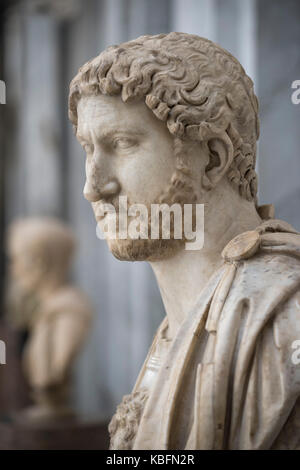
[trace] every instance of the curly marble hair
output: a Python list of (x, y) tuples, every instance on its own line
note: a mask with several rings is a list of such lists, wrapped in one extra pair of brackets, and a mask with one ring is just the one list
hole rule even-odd
[(133, 446), (140, 421), (144, 408), (148, 398), (148, 391), (145, 389), (141, 389), (123, 397), (121, 404), (118, 405), (116, 412), (111, 421), (108, 428), (110, 436), (110, 450), (131, 450)]
[(240, 63), (228, 52), (209, 40), (197, 36), (184, 33), (170, 33), (153, 36), (146, 35), (119, 45), (109, 47), (98, 56), (82, 66), (70, 84), (69, 107), (69, 117), (77, 131), (77, 105), (81, 96), (93, 94), (120, 95), (124, 102), (136, 99), (144, 99), (146, 104), (158, 119), (165, 122), (169, 131), (175, 138), (175, 142), (190, 140), (201, 142), (226, 132), (230, 138), (234, 149), (234, 158), (226, 176), (244, 199), (256, 202), (257, 186), (257, 176), (255, 171), (256, 155), (256, 142), (259, 136), (258, 101), (253, 90), (253, 82), (246, 74)]

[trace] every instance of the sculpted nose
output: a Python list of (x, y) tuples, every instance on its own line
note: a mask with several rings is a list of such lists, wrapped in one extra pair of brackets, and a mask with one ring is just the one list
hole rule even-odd
[(95, 190), (92, 184), (87, 179), (85, 183), (85, 184), (83, 192), (84, 197), (90, 202), (95, 202), (99, 200), (100, 198), (99, 191)]
[(90, 202), (96, 202), (100, 200), (101, 199), (105, 199), (117, 194), (120, 190), (120, 186), (118, 182), (113, 180), (107, 183), (101, 188), (99, 188), (95, 189), (91, 183), (87, 180), (86, 181), (83, 193), (85, 198)]
[(106, 154), (95, 149), (92, 159), (86, 161), (86, 181), (83, 192), (85, 198), (91, 203), (96, 202), (102, 199), (107, 199), (118, 194), (120, 190), (120, 186), (117, 180), (111, 174), (111, 169), (106, 157)]

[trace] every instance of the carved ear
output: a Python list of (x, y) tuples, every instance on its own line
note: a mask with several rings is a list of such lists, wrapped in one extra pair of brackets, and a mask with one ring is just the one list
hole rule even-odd
[(226, 173), (233, 159), (234, 149), (231, 140), (228, 135), (225, 133), (219, 136), (209, 139), (206, 143), (207, 150), (209, 155), (209, 161), (205, 169), (202, 182), (203, 186), (206, 190), (212, 189), (223, 177)]

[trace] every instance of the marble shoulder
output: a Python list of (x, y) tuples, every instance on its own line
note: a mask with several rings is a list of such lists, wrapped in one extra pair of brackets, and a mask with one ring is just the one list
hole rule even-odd
[(264, 278), (269, 279), (274, 277), (274, 281), (278, 280), (283, 282), (288, 279), (300, 282), (300, 233), (263, 231), (257, 230), (245, 232), (237, 236), (227, 244), (222, 253), (222, 256), (226, 263), (233, 263), (239, 268), (247, 272), (249, 277), (263, 281)]
[(277, 313), (281, 312), (281, 318), (285, 319), (280, 328), (289, 324), (288, 328), (294, 329), (300, 337), (300, 234), (283, 232), (268, 232), (260, 233), (255, 231), (243, 233), (231, 241), (223, 251), (224, 262), (236, 265), (236, 272), (227, 301), (227, 306), (239, 305), (240, 301), (246, 302), (250, 309), (254, 320), (261, 321), (262, 318), (276, 318)]

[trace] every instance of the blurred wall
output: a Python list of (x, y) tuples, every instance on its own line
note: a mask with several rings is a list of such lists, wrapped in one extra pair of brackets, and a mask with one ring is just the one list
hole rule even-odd
[(5, 46), (6, 54), (4, 74), (7, 85), (5, 171), (6, 184), (5, 191), (6, 224), (16, 216), (51, 214), (61, 216), (69, 222), (77, 234), (79, 247), (72, 278), (90, 295), (95, 311), (95, 323), (88, 342), (76, 365), (75, 398), (78, 409), (85, 413), (109, 417), (123, 395), (130, 392), (154, 333), (164, 314), (159, 292), (152, 271), (146, 263), (129, 263), (116, 261), (108, 251), (105, 242), (96, 239), (96, 226), (90, 205), (82, 196), (84, 181), (84, 155), (73, 134), (67, 115), (68, 84), (80, 66), (108, 45), (135, 38), (139, 35), (175, 31), (182, 31), (199, 34), (217, 42), (234, 54), (241, 62), (255, 83), (261, 104), (262, 135), (259, 150), (260, 195), (262, 202), (276, 202), (280, 216), (300, 227), (300, 215), (296, 201), (300, 202), (299, 115), (300, 107), (291, 104), (291, 81), (300, 79), (299, 54), (299, 39), (300, 3), (296, 0), (242, 0), (45, 0), (21, 2), (7, 14), (5, 29)]
[(258, 36), (259, 40), (257, 51), (257, 87), (260, 104), (261, 138), (260, 137), (258, 166), (259, 172), (260, 198), (262, 203), (274, 202), (276, 217), (287, 220), (300, 231), (300, 105), (293, 104), (291, 98), (293, 90), (291, 86), (294, 80), (300, 80), (300, 2), (296, 0), (287, 0), (283, 2), (270, 0), (258, 1)]

